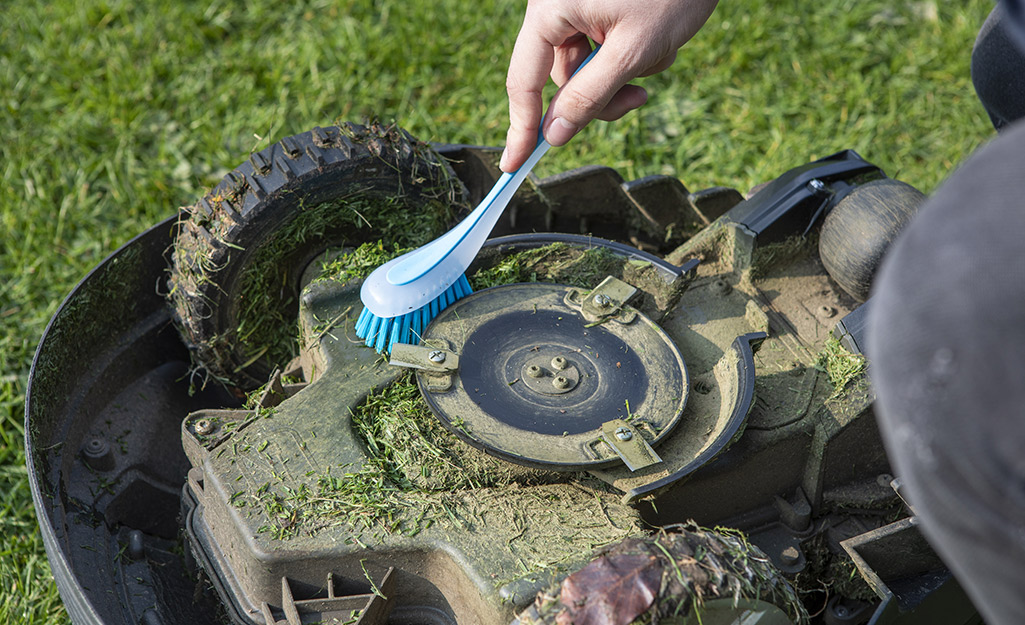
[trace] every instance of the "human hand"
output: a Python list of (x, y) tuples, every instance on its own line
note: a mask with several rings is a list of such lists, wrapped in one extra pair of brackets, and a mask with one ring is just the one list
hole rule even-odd
[[(642, 87), (626, 84), (632, 79), (661, 72), (673, 64), (678, 50), (701, 28), (716, 6), (716, 0), (530, 0), (511, 58), (507, 81), (510, 110), (510, 126), (500, 166), (503, 171), (511, 172), (519, 168), (536, 146), (542, 114), (542, 91), (549, 74), (560, 88), (552, 100), (545, 118), (544, 136), (553, 147), (563, 145), (592, 119), (613, 120), (644, 104), (648, 96)], [(569, 80), (574, 71), (591, 51), (588, 37), (602, 46), (592, 61)]]

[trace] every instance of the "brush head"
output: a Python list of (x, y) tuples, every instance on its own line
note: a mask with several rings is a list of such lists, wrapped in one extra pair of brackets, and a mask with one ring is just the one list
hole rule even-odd
[[(473, 292), (465, 275), (461, 275), (448, 287), (443, 289), (439, 295), (421, 307), (405, 313), (393, 316), (378, 316), (371, 309), (366, 299), (367, 283), (363, 285), (361, 292), (365, 306), (357, 321), (356, 328), (356, 335), (364, 340), (366, 345), (374, 348), (379, 352), (390, 352), (394, 343), (406, 343), (415, 344), (419, 342), (425, 328), (439, 313), (458, 300)], [(376, 271), (386, 274), (387, 264)]]
[(395, 267), (412, 259), (424, 248), (420, 248), (407, 253), (384, 264), (373, 271), (364, 281), (361, 287), (360, 296), (365, 308), (377, 317), (388, 318), (410, 314), (440, 298), (462, 277), (465, 281), (464, 273), (466, 265), (448, 262), (434, 266), (430, 271), (416, 279), (403, 284), (399, 284), (389, 279), (389, 273)]

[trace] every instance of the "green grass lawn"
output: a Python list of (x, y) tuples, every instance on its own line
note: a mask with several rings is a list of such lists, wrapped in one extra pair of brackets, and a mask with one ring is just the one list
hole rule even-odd
[[(41, 332), (63, 297), (88, 270), (128, 239), (191, 201), (252, 152), (284, 136), (338, 120), (359, 120), (371, 115), (397, 122), (424, 140), (502, 145), (506, 128), (505, 69), (525, 2), (437, 0), (317, 0), (287, 3), (262, 0), (234, 3), (30, 0), (5, 4), (0, 22), (0, 458), (0, 536), (0, 623), (67, 622), (51, 578), (31, 506), (23, 449), (23, 401), (31, 357)], [(544, 176), (588, 163), (615, 166), (628, 179), (659, 173), (678, 176), (693, 190), (720, 184), (745, 189), (806, 161), (850, 147), (888, 172), (928, 192), (992, 132), (968, 78), (971, 45), (992, 0), (902, 2), (883, 0), (784, 1), (725, 0), (707, 25), (666, 74), (643, 81), (651, 95), (648, 106), (616, 123), (596, 125), (544, 159), (537, 172)]]

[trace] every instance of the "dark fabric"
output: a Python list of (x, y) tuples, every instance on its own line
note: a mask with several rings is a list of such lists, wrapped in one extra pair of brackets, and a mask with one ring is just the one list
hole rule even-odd
[(965, 588), (989, 625), (1020, 625), (1025, 623), (1025, 126), (1025, 121), (1008, 127), (999, 137), (978, 151), (929, 199), (889, 252), (878, 275), (869, 317), (868, 340), (872, 379), (878, 395), (877, 412), (887, 449), (898, 475), (905, 480), (925, 534)]
[(1025, 35), (1020, 34), (1021, 21), (1009, 19), (1010, 14), (1021, 11), (1020, 3), (1007, 2), (996, 7), (991, 13), (981, 29), (972, 52), (971, 73), (975, 89), (995, 128), (1001, 130), (1013, 121), (1025, 117)]
[(1005, 9), (1010, 20), (1008, 28), (1012, 36), (1017, 42), (1020, 48), (1025, 49), (1025, 0), (1002, 0), (1001, 4)]

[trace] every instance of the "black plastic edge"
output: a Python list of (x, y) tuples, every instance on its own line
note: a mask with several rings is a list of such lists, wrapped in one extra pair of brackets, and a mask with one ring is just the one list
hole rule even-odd
[(186, 546), (203, 570), (207, 580), (214, 589), (228, 618), (234, 623), (241, 625), (258, 625), (258, 622), (246, 616), (244, 607), (238, 602), (238, 598), (246, 595), (231, 584), (219, 560), (224, 555), (197, 530), (195, 516), (199, 514), (200, 504), (191, 491), (187, 481), (182, 490), (182, 505), (184, 521), (183, 525), (188, 542), (199, 541), (198, 545), (187, 544)]
[(34, 381), (40, 353), (56, 321), (64, 310), (94, 276), (128, 249), (151, 237), (155, 237), (160, 229), (166, 228), (169, 233), (179, 218), (175, 215), (167, 218), (124, 243), (95, 266), (81, 279), (63, 300), (47, 324), (37, 345), (29, 371), (25, 394), (24, 438), (26, 465), (32, 499), (48, 559), (59, 594), (72, 622), (76, 625), (103, 625), (103, 621), (86, 595), (84, 588), (77, 579), (64, 552), (59, 543), (46, 504), (43, 500), (39, 477), (36, 471), (36, 452), (32, 437), (34, 429), (30, 421)]
[[(842, 193), (838, 196), (836, 191), (824, 187), (816, 191), (808, 185), (815, 179), (824, 184), (833, 180), (844, 179), (870, 172), (882, 172), (881, 168), (863, 159), (855, 150), (844, 150), (837, 153), (787, 171), (750, 198), (741, 202), (726, 214), (727, 218), (748, 228), (756, 235), (775, 234), (774, 226), (781, 222), (792, 210), (805, 203), (818, 198), (820, 205), (835, 204), (848, 190), (839, 189)], [(813, 211), (816, 216), (822, 212)]]
[(645, 485), (629, 490), (622, 500), (627, 503), (634, 503), (643, 497), (665, 488), (682, 479), (710, 461), (727, 447), (742, 430), (754, 398), (755, 376), (754, 354), (761, 342), (769, 336), (763, 332), (755, 332), (738, 336), (733, 342), (731, 347), (738, 359), (738, 372), (737, 401), (726, 425), (713, 443), (694, 459), (670, 475)]
[(867, 331), (867, 323), (870, 307), (871, 298), (870, 298), (836, 323), (832, 333), (848, 351), (854, 354), (866, 354), (865, 350)]

